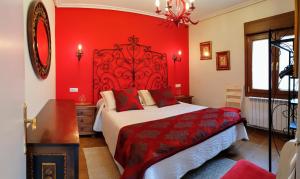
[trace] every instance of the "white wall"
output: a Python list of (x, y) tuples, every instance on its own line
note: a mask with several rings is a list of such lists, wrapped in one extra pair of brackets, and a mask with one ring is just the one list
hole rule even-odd
[(0, 102), (0, 140), (1, 144), (0, 161), (0, 178), (7, 179), (19, 179), (26, 178), (25, 165), (24, 144), (23, 146), (24, 136), (22, 110), (24, 99), (24, 39), (23, 16), (23, 0), (1, 0), (0, 3)]
[[(208, 106), (215, 107), (224, 106), (225, 99), (224, 94), (225, 86), (231, 84), (244, 86), (244, 23), (255, 20), (283, 13), (294, 10), (294, 0), (267, 0), (262, 2), (206, 20), (202, 21), (197, 26), (190, 26), (189, 31), (190, 77), (190, 94), (194, 96), (193, 101), (198, 104)], [(230, 50), (231, 66), (231, 71), (216, 71), (216, 51)], [(204, 60), (200, 61), (200, 56), (199, 43), (205, 41), (212, 41), (212, 45), (213, 53), (212, 60)]]
[[(56, 98), (56, 74), (55, 51), (55, 6), (53, 0), (42, 0), (46, 8), (48, 15), (50, 23), (51, 37), (51, 47), (52, 51), (51, 56), (51, 66), (49, 74), (46, 80), (42, 80), (38, 79), (35, 74), (32, 67), (29, 55), (27, 41), (27, 33), (28, 32), (24, 31), (25, 42), (24, 40), (25, 46), (25, 100), (28, 106), (28, 115), (33, 118), (41, 109), (46, 103), (48, 99), (52, 99)], [(24, 27), (26, 30), (27, 22), (27, 14), (29, 6), (32, 0), (24, 0)]]

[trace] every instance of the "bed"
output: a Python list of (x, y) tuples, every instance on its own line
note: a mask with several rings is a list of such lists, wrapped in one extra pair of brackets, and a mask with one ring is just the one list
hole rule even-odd
[[(218, 134), (199, 144), (178, 153), (155, 164), (146, 170), (144, 177), (146, 179), (163, 178), (167, 179), (180, 178), (189, 170), (196, 168), (215, 156), (220, 152), (226, 149), (238, 140), (244, 139), (248, 139), (247, 133), (242, 122)], [(98, 112), (94, 128), (97, 131), (102, 131), (110, 152), (114, 157), (115, 150), (116, 148), (119, 131), (122, 127), (133, 124), (149, 121), (155, 119), (159, 119), (195, 111), (207, 108), (205, 107), (183, 103), (162, 108), (154, 106), (146, 106), (144, 110), (139, 110), (120, 112), (104, 110)], [(123, 168), (116, 162), (121, 173), (123, 172)]]
[[(174, 105), (159, 108), (155, 105), (151, 106), (143, 106), (145, 110), (136, 110), (121, 112), (106, 109), (100, 96), (100, 92), (113, 89), (122, 89), (130, 87), (134, 87), (138, 89), (158, 89), (168, 86), (168, 80), (167, 59), (165, 54), (153, 51), (149, 46), (141, 45), (136, 37), (131, 36), (128, 44), (118, 44), (112, 49), (95, 50), (93, 61), (93, 77), (94, 103), (98, 102), (98, 111), (94, 126), (95, 131), (103, 132), (104, 137), (112, 156), (115, 156), (116, 148), (118, 141), (119, 131), (126, 126), (158, 120), (206, 109), (207, 107), (183, 103), (179, 103)], [(153, 179), (162, 178), (166, 179), (180, 178), (188, 171), (198, 167), (208, 160), (212, 158), (238, 140), (243, 139), (249, 139), (243, 123), (239, 123), (217, 134), (198, 144), (185, 149), (154, 164), (147, 168), (144, 173), (143, 178), (148, 179)], [(115, 160), (121, 174), (124, 170), (123, 167)]]

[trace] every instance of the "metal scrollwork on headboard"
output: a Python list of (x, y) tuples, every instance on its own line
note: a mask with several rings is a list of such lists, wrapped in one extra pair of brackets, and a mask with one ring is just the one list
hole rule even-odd
[(167, 59), (166, 54), (152, 51), (150, 46), (139, 44), (139, 39), (134, 36), (128, 38), (129, 44), (116, 44), (113, 49), (100, 49), (102, 50), (95, 49), (93, 55), (93, 77), (94, 103), (98, 100), (100, 96), (100, 91), (115, 89), (123, 89), (131, 87), (135, 87), (138, 89), (156, 89), (168, 86), (168, 78)]

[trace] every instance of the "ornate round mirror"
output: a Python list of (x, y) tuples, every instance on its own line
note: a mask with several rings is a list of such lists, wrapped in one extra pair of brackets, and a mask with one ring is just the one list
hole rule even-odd
[(27, 27), (28, 45), (31, 62), (34, 70), (38, 78), (42, 79), (46, 79), (48, 75), (50, 70), (51, 60), (51, 39), (49, 21), (47, 12), (45, 7), (41, 1), (33, 1), (29, 8), (27, 19)]

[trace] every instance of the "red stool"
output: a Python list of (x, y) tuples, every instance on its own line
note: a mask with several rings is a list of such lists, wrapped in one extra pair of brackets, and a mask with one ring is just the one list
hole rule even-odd
[(245, 160), (240, 160), (220, 179), (276, 179), (276, 177), (274, 174), (267, 171)]

